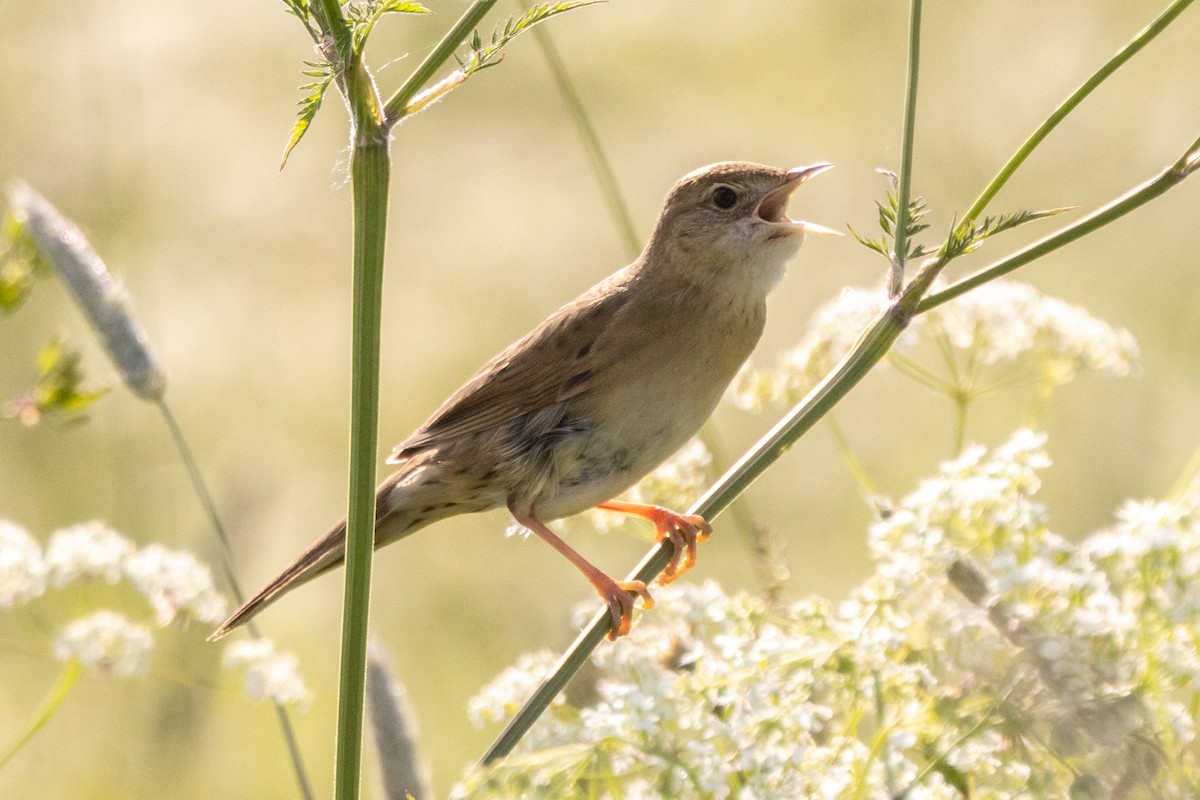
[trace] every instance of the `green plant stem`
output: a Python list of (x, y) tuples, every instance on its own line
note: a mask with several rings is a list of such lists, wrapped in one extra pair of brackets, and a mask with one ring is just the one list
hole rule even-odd
[(342, 10), (339, 0), (316, 0), (312, 5), (313, 15), (316, 19), (323, 33), (331, 37), (335, 43), (335, 48), (340, 60), (334, 63), (343, 65), (347, 63), (351, 55), (351, 33)]
[(13, 740), (0, 754), (0, 769), (7, 765), (12, 758), (26, 745), (49, 720), (60, 706), (79, 677), (81, 670), (80, 664), (74, 660), (63, 665), (63, 670), (57, 681), (36, 709), (24, 731), (17, 736)]
[(1176, 162), (1151, 179), (1139, 185), (1088, 215), (1069, 225), (969, 276), (921, 300), (917, 312), (922, 313), (951, 300), (978, 286), (1002, 276), (1073, 241), (1093, 232), (1174, 188), (1200, 166), (1200, 139), (1196, 139)]
[(1190, 4), (1193, 0), (1175, 0), (1154, 21), (1138, 34), (1062, 102), (1023, 143), (987, 186), (963, 217), (961, 225), (966, 226), (977, 220), (991, 201), (1031, 153), (1067, 115), (1107, 78), (1160, 33)]
[(826, 417), (825, 423), (829, 432), (849, 471), (865, 497), (869, 499), (878, 495), (878, 491), (865, 468), (856, 455), (847, 437), (834, 416), (831, 414)]
[[(160, 397), (156, 402), (187, 471), (191, 484), (203, 507), (213, 529), (217, 535), (222, 552), (222, 567), (231, 592), (239, 605), (243, 603), (245, 598), (237, 579), (233, 564), (233, 550), (231, 541), (217, 511), (216, 506), (199, 470), (198, 464), (180, 427), (164, 398)], [(314, 796), (288, 710), (283, 704), (276, 702), (274, 706), (301, 794), (306, 800), (312, 800)], [(251, 620), (246, 626), (251, 638), (261, 639), (262, 635), (255, 621)]]
[(357, 799), (361, 777), (362, 729), (367, 657), (367, 630), (375, 519), (375, 483), (378, 413), (381, 305), (390, 164), (388, 135), (380, 121), (357, 118), (351, 162), (354, 216), (353, 314), (349, 498), (347, 518), (345, 591), (344, 595), (335, 786), (338, 800)]
[(900, 168), (898, 183), (894, 247), (888, 281), (888, 296), (893, 299), (900, 294), (908, 252), (908, 236), (911, 189), (912, 163), (915, 126), (917, 87), (920, 55), (920, 32), (922, 0), (911, 0), (910, 15), (908, 61)]
[(392, 127), (406, 116), (408, 104), (426, 85), (437, 71), (453, 54), (495, 4), (497, 0), (476, 0), (402, 85), (384, 105), (384, 118), (387, 122), (388, 127)]
[[(717, 516), (864, 377), (873, 365), (882, 358), (907, 325), (915, 299), (905, 302), (903, 296), (881, 313), (835, 369), (818, 385), (750, 451), (743, 456), (686, 514), (700, 514), (710, 521)], [(605, 637), (611, 627), (611, 616), (606, 609), (596, 615), (556, 666), (550, 677), (543, 682), (480, 759), (484, 765), (507, 755)], [(668, 539), (654, 547), (627, 579), (652, 582), (669, 561), (673, 546)], [(925, 285), (921, 283), (916, 290), (924, 291)]]

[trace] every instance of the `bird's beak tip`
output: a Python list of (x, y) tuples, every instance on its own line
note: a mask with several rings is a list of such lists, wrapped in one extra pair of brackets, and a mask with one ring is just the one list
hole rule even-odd
[(802, 183), (833, 168), (833, 164), (825, 162), (818, 162), (818, 163), (806, 166), (792, 168), (787, 171), (788, 183)]
[(800, 221), (799, 224), (805, 234), (838, 237), (845, 235), (840, 231), (807, 221)]

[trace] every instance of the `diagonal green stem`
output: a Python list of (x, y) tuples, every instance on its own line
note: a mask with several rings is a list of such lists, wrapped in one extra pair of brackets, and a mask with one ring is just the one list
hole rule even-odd
[(50, 719), (66, 698), (81, 672), (81, 665), (76, 661), (70, 661), (64, 665), (58, 680), (36, 709), (24, 731), (17, 736), (0, 754), (0, 768), (4, 767), (37, 733)]
[[(869, 327), (839, 365), (722, 478), (689, 512), (711, 519), (722, 511), (842, 398), (884, 356), (915, 314), (921, 313), (1101, 227), (1167, 191), (1200, 167), (1200, 140), (1195, 141), (1169, 169), (1081, 221), (979, 273), (929, 297), (924, 296), (948, 262), (941, 258), (928, 259), (913, 281), (896, 296), (894, 302)], [(564, 655), (553, 671), (521, 708), (480, 759), (484, 766), (507, 755), (584, 663), (607, 634), (611, 624), (611, 616), (605, 611), (597, 614)], [(630, 577), (650, 583), (670, 559), (672, 546), (667, 539), (649, 552)], [(910, 74), (910, 101), (915, 103), (915, 66)], [(919, 24), (919, 0), (914, 0), (913, 28)], [(907, 214), (906, 198), (896, 211)], [(1187, 4), (1181, 0), (1171, 8)]]
[[(750, 451), (743, 456), (687, 513), (700, 515), (710, 520), (717, 516), (861, 380), (887, 352), (911, 319), (898, 300), (878, 317), (834, 370), (816, 387)], [(597, 614), (556, 666), (552, 674), (535, 692), (482, 757), (481, 763), (485, 765), (508, 754), (605, 637), (611, 627), (611, 616), (606, 610)], [(651, 550), (628, 579), (652, 582), (670, 560), (673, 547), (668, 539)]]
[(1193, 0), (1175, 0), (1149, 25), (1136, 36), (1062, 102), (1025, 141), (983, 191), (971, 207), (962, 217), (962, 225), (969, 225), (981, 215), (991, 201), (1031, 153), (1067, 115), (1107, 78), (1160, 33), (1190, 4)]
[(901, 291), (908, 252), (912, 166), (915, 126), (917, 87), (920, 55), (920, 32), (922, 0), (911, 0), (910, 16), (908, 62), (900, 169), (898, 181), (894, 247), (888, 281), (888, 297), (897, 297)]
[[(629, 258), (636, 258), (642, 248), (630, 212), (618, 185), (611, 163), (575, 86), (569, 75), (550, 34), (541, 26), (535, 26), (531, 31), (542, 52), (562, 98), (581, 138), (595, 177), (614, 223), (618, 229)], [(528, 9), (529, 5), (521, 0), (515, 0), (520, 8)]]
[(476, 0), (414, 71), (404, 83), (386, 103), (384, 107), (384, 118), (390, 127), (399, 122), (406, 114), (407, 105), (426, 85), (437, 71), (453, 54), (495, 4), (498, 0)]
[(918, 306), (918, 313), (922, 313), (955, 298), (976, 287), (1006, 274), (1108, 224), (1161, 195), (1177, 185), (1200, 166), (1200, 139), (1197, 139), (1176, 162), (1151, 179), (1134, 188), (1088, 215), (964, 279), (923, 299)]

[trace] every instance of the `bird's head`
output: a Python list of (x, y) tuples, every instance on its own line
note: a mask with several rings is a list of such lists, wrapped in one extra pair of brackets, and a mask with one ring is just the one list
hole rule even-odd
[(725, 276), (769, 289), (781, 278), (785, 262), (796, 253), (806, 234), (841, 235), (836, 231), (812, 223), (790, 219), (785, 210), (792, 193), (809, 179), (833, 167), (825, 162), (786, 170), (747, 162), (724, 162), (700, 168), (683, 177), (668, 194), (643, 259), (678, 277), (702, 283)]

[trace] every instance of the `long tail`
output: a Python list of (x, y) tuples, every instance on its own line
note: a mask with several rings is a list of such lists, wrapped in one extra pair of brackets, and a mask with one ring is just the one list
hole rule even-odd
[[(216, 630), (208, 637), (208, 641), (216, 641), (249, 620), (285, 593), (340, 565), (344, 559), (346, 522), (343, 518), (261, 590), (239, 608)], [(397, 486), (406, 476), (402, 470), (388, 478), (377, 488), (375, 545), (376, 549), (406, 536), (438, 519), (457, 512), (449, 505), (438, 509), (439, 513), (414, 514), (411, 494), (420, 495), (420, 485), (413, 493), (407, 486), (400, 489), (401, 495), (397, 497)]]

